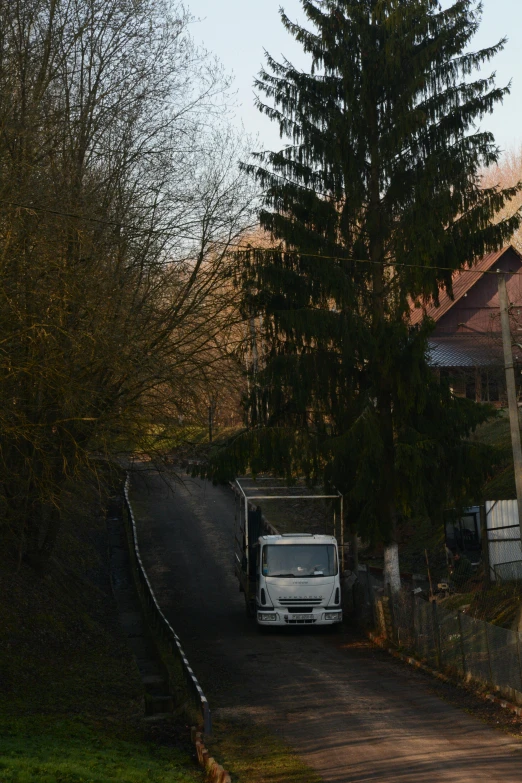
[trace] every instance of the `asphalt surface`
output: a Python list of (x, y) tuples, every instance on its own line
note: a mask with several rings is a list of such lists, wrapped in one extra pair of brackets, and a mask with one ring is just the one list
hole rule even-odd
[(425, 676), (409, 669), (372, 646), (354, 632), (330, 633), (322, 629), (296, 628), (260, 634), (253, 620), (248, 619), (233, 571), (234, 498), (231, 490), (188, 478), (182, 486), (145, 469), (134, 477), (132, 493), (143, 559), (161, 606), (176, 630), (215, 714), (234, 719), (247, 718), (262, 722), (281, 734), (327, 782), (346, 783), (381, 781), (388, 783), (520, 783), (522, 779), (522, 742), (494, 730), (431, 693)]

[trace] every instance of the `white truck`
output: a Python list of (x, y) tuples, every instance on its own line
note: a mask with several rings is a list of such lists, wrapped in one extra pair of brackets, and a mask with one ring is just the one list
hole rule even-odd
[[(299, 503), (316, 500), (340, 503), (339, 525), (343, 544), (342, 495), (319, 495), (284, 487), (256, 487), (251, 480), (237, 479), (234, 488), (236, 493), (235, 558), (235, 569), (241, 591), (245, 594), (247, 613), (256, 619), (259, 626), (330, 625), (342, 622), (341, 590), (340, 575), (342, 571), (342, 545), (340, 561), (336, 536), (317, 532), (279, 533), (263, 514), (256, 501), (281, 501), (287, 505), (291, 502), (295, 511), (294, 516), (299, 516)], [(333, 511), (333, 530), (335, 531), (337, 514)]]

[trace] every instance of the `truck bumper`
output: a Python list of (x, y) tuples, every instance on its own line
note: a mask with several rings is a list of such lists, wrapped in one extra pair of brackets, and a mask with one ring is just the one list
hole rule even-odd
[(257, 609), (257, 624), (264, 626), (286, 627), (299, 625), (318, 626), (331, 625), (342, 622), (342, 610), (334, 609), (330, 610), (322, 608), (310, 614), (293, 614), (288, 612), (283, 609), (276, 609), (273, 611), (267, 611), (264, 609)]

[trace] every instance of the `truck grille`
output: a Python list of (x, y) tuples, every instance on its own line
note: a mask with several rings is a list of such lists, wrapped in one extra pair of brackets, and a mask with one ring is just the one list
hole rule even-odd
[[(323, 599), (319, 597), (320, 598), (294, 598), (290, 599), (280, 598), (279, 601), (279, 605), (285, 607), (291, 607), (295, 608), (303, 606), (317, 606), (321, 605)], [(305, 611), (303, 608), (301, 611)]]
[(316, 622), (316, 619), (297, 619), (293, 618), (285, 617), (285, 623), (290, 624), (312, 624)]

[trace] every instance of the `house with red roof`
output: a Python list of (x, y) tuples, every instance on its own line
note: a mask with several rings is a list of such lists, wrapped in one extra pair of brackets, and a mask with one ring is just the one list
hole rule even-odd
[(496, 252), (488, 254), (470, 267), (454, 274), (452, 297), (445, 291), (440, 292), (438, 305), (431, 304), (412, 307), (410, 319), (412, 325), (418, 325), (426, 315), (435, 320), (436, 326), (430, 338), (430, 362), (437, 372), (448, 377), (456, 395), (503, 405), (505, 395), (503, 351), (502, 345), (497, 271), (506, 273), (506, 283), (509, 301), (512, 305), (511, 318), (515, 360), (522, 364), (522, 255), (511, 245)]

